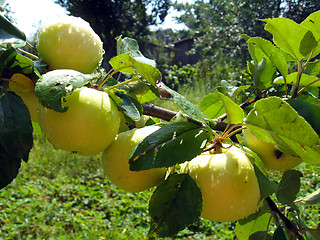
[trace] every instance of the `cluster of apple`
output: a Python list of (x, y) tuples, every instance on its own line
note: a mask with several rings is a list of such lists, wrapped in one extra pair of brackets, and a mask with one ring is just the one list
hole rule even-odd
[[(107, 93), (94, 88), (84, 87), (76, 89), (61, 102), (62, 106), (68, 108), (66, 112), (58, 112), (41, 105), (35, 93), (35, 84), (22, 74), (15, 74), (11, 79), (9, 88), (20, 96), (29, 109), (32, 121), (38, 122), (44, 134), (55, 148), (88, 156), (95, 155), (102, 152), (102, 160), (104, 172), (111, 181), (120, 188), (127, 191), (136, 192), (148, 189), (157, 185), (165, 179), (166, 169), (162, 168), (151, 169), (137, 172), (129, 170), (129, 156), (132, 149), (148, 135), (158, 130), (161, 127), (154, 125), (141, 127), (130, 130), (123, 125), (125, 120), (123, 114)], [(198, 184), (202, 192), (203, 202), (202, 217), (215, 221), (233, 221), (246, 217), (258, 209), (260, 200), (260, 191), (258, 182), (252, 163), (243, 151), (235, 146), (223, 148), (217, 152), (206, 151), (192, 160), (181, 165), (181, 172), (187, 172)], [(80, 73), (93, 73), (101, 63), (103, 52), (102, 42), (87, 22), (79, 18), (67, 17), (61, 20), (44, 25), (39, 32), (37, 44), (38, 55), (50, 66), (50, 71), (42, 75), (42, 81), (48, 81), (57, 75), (64, 79), (73, 77)], [(272, 145), (257, 139), (248, 130), (244, 130), (245, 144), (259, 155), (267, 168), (285, 170), (300, 164), (301, 160), (280, 152)]]

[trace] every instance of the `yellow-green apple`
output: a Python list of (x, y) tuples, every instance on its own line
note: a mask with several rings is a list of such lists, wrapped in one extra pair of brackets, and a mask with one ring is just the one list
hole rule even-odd
[(78, 89), (77, 89), (67, 96), (65, 101), (63, 101), (63, 106), (69, 107), (66, 112), (57, 112), (40, 105), (39, 112), (39, 123), (41, 128), (45, 135), (55, 148), (78, 153), (82, 155), (95, 155), (105, 150), (114, 139), (118, 131), (120, 120), (120, 113), (116, 105), (112, 100), (107, 93), (90, 88), (83, 87)]
[(266, 168), (273, 170), (279, 170), (283, 171), (288, 170), (297, 166), (302, 162), (301, 158), (297, 157), (284, 153), (279, 150), (272, 144), (259, 139), (254, 136), (248, 128), (243, 131), (243, 135), (244, 141), (246, 146), (253, 151), (259, 156), (263, 163)]
[(15, 73), (10, 79), (9, 84), (9, 90), (14, 92), (19, 96), (20, 96), (23, 101), (28, 108), (29, 110), (30, 116), (32, 121), (37, 122), (38, 122), (38, 115), (39, 101), (35, 93), (35, 85), (33, 81), (31, 79), (24, 75), (19, 73)]
[(198, 183), (203, 197), (203, 206), (201, 214), (202, 217), (209, 220), (222, 222), (233, 221), (244, 218), (258, 210), (260, 198), (260, 190), (253, 166), (245, 153), (236, 146), (229, 147), (231, 148), (222, 149), (222, 153), (215, 153), (205, 152), (199, 155), (189, 162), (182, 164), (182, 172), (188, 172), (193, 179)]
[(101, 62), (104, 51), (102, 41), (86, 21), (78, 17), (68, 16), (56, 19), (43, 25), (40, 29), (37, 36), (37, 48), (39, 56), (49, 65), (51, 69), (72, 69), (84, 73), (90, 73), (94, 72)]
[(110, 146), (103, 152), (102, 159), (103, 168), (106, 175), (109, 179), (114, 184), (121, 189), (131, 192), (139, 192), (150, 188), (155, 186), (161, 182), (164, 178), (166, 170), (165, 168), (158, 168), (140, 171), (133, 171), (129, 170), (129, 156), (132, 149), (141, 141), (147, 136), (159, 129), (159, 126), (147, 126), (142, 128), (136, 129), (136, 128), (125, 132), (119, 133), (116, 138)]

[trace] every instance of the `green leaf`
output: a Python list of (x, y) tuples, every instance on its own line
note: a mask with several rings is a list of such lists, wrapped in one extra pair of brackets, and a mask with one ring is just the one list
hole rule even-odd
[(316, 165), (320, 165), (320, 142), (318, 134), (313, 129), (308, 122), (295, 111), (291, 106), (280, 98), (276, 97), (270, 97), (268, 98), (259, 100), (255, 104), (253, 108), (249, 113), (245, 122), (250, 130), (257, 138), (273, 144), (281, 151), (292, 155), (301, 157), (307, 163)]
[(226, 113), (223, 102), (221, 101), (220, 96), (218, 91), (216, 91), (206, 96), (201, 100), (199, 108), (206, 116), (212, 119), (214, 119)]
[[(314, 83), (310, 86), (313, 87), (320, 87), (320, 81), (314, 82), (319, 79), (317, 76), (311, 76), (303, 73), (301, 76), (300, 83), (299, 81), (299, 86), (306, 86), (309, 84)], [(287, 76), (286, 83), (291, 85), (295, 85), (297, 81), (298, 72), (293, 72)], [(274, 80), (274, 84), (283, 84), (285, 83), (283, 77), (279, 78), (275, 81)]]
[(44, 106), (50, 109), (60, 112), (66, 112), (68, 108), (62, 105), (63, 101), (67, 95), (71, 94), (75, 90), (82, 87), (98, 76), (94, 74), (84, 74), (77, 71), (71, 70), (59, 69), (61, 70), (57, 70), (51, 71), (45, 74), (38, 80), (36, 84), (35, 91), (40, 103)]
[(116, 38), (117, 42), (117, 55), (119, 55), (125, 53), (130, 53), (130, 55), (138, 61), (151, 65), (155, 67), (156, 65), (155, 61), (151, 59), (146, 58), (140, 51), (139, 48), (139, 46), (136, 40), (131, 38), (126, 37), (122, 39), (122, 37), (120, 36)]
[(0, 15), (0, 46), (4, 48), (8, 47), (7, 46), (7, 44), (9, 44), (14, 47), (22, 47), (24, 46), (26, 42), (26, 38), (25, 34), (21, 31), (15, 26), (7, 19), (4, 16)]
[(263, 199), (271, 195), (276, 192), (278, 185), (275, 183), (270, 181), (260, 169), (255, 165), (254, 166), (254, 170), (259, 184), (261, 199)]
[(273, 235), (272, 240), (286, 240), (288, 239), (282, 227), (278, 227), (275, 231)]
[(320, 29), (320, 11), (316, 11), (308, 16), (301, 24), (303, 26), (311, 31), (316, 40), (318, 44), (318, 45), (314, 52), (312, 56), (313, 57), (317, 56), (320, 52)]
[(135, 59), (136, 58), (132, 57), (130, 53), (124, 53), (115, 57), (111, 58), (109, 62), (113, 69), (120, 72), (130, 74), (135, 74), (146, 80), (148, 82), (154, 86), (156, 85), (156, 83), (160, 82), (162, 77), (160, 71), (152, 65), (145, 63)]
[(202, 206), (202, 197), (200, 189), (196, 182), (187, 174), (174, 174), (169, 177), (157, 187), (152, 196), (149, 203), (149, 213), (152, 219), (150, 230), (148, 235), (156, 234), (159, 237), (171, 237), (178, 232), (194, 222), (200, 217)]
[[(258, 47), (263, 51), (264, 55), (268, 57), (269, 59), (278, 70), (281, 74), (282, 76), (286, 77), (288, 73), (288, 67), (286, 57), (282, 50), (273, 45), (271, 42), (265, 39), (258, 37), (253, 37), (255, 38), (250, 38), (247, 42), (253, 44)], [(259, 63), (262, 59), (258, 61)]]
[(168, 167), (191, 160), (202, 152), (206, 144), (208, 135), (206, 131), (193, 123), (185, 122), (171, 123), (165, 126), (148, 136), (132, 150), (129, 161), (130, 166), (130, 170), (135, 171), (145, 170), (153, 168)]
[(228, 122), (235, 124), (240, 123), (242, 123), (244, 118), (244, 113), (242, 108), (228, 97), (216, 90), (212, 93), (208, 95), (203, 98), (200, 104), (200, 108), (204, 114), (210, 118), (215, 118), (222, 115), (222, 114), (226, 113), (228, 118)]
[(15, 158), (22, 159), (26, 161), (28, 160), (29, 153), (33, 145), (33, 135), (32, 137), (33, 130), (30, 117), (29, 111), (27, 107), (23, 102), (21, 98), (12, 92), (8, 92), (0, 98), (1, 109), (3, 113), (4, 120), (3, 121), (3, 126), (0, 134), (0, 138), (1, 144), (8, 154)]
[(320, 137), (320, 125), (319, 121), (320, 117), (320, 106), (317, 105), (304, 100), (298, 99), (289, 99), (285, 101), (290, 104), (291, 108), (292, 107), (297, 111), (299, 115), (303, 117), (312, 127), (317, 133)]
[(303, 176), (301, 172), (296, 170), (288, 170), (283, 173), (283, 174), (281, 179), (278, 185), (278, 187), (276, 191), (276, 196), (279, 202), (283, 204), (291, 204), (296, 198), (301, 186), (300, 179)]
[(306, 68), (304, 72), (305, 74), (313, 76), (317, 76), (320, 72), (320, 59), (318, 60), (313, 61), (315, 62), (310, 62), (308, 63)]
[(5, 187), (12, 182), (13, 179), (18, 175), (21, 163), (21, 159), (13, 156), (9, 154), (8, 153), (3, 147), (0, 143), (0, 189), (4, 188)]
[(114, 57), (109, 60), (109, 63), (112, 67), (114, 71), (119, 71), (123, 73), (133, 74), (135, 72), (133, 68), (133, 62), (131, 61), (135, 60), (130, 56), (130, 53), (123, 53), (125, 54), (118, 55)]
[(137, 96), (137, 98), (140, 103), (144, 103), (149, 102), (157, 98), (158, 97), (157, 95), (159, 94), (155, 94), (152, 90), (149, 90), (148, 92), (141, 96)]
[(120, 106), (123, 110), (127, 116), (128, 116), (135, 121), (140, 119), (141, 116), (143, 111), (142, 107), (136, 99), (126, 94), (119, 92), (114, 93), (123, 100), (122, 101), (120, 104)]
[(239, 220), (236, 224), (235, 231), (236, 231), (236, 235), (238, 240), (246, 240), (250, 238), (248, 237), (255, 233), (260, 231), (264, 231), (267, 229), (271, 215), (270, 213), (264, 213), (253, 220), (248, 222), (245, 222), (243, 225)]
[(261, 20), (267, 23), (265, 27), (265, 30), (270, 32), (273, 36), (273, 42), (279, 47), (291, 55), (298, 61), (303, 59), (307, 59), (312, 50), (318, 45), (316, 40), (311, 31), (304, 27), (289, 19), (285, 18), (273, 18), (271, 19), (267, 19)]
[(233, 124), (242, 123), (244, 118), (244, 112), (242, 108), (237, 104), (230, 99), (230, 98), (219, 92), (218, 91), (219, 98), (222, 103), (223, 103), (224, 107), (225, 110), (227, 114), (228, 122)]
[(161, 82), (161, 83), (157, 85), (159, 90), (160, 98), (166, 100), (171, 100), (175, 102), (181, 109), (183, 112), (193, 119), (204, 124), (206, 124), (203, 113), (201, 112), (199, 108), (189, 101), (186, 98), (175, 91), (166, 86), (165, 84)]
[(244, 93), (246, 89), (250, 88), (250, 85), (240, 86), (236, 86), (232, 84), (225, 80), (221, 80), (221, 84), (225, 89), (226, 90), (228, 95), (231, 97), (232, 101), (236, 102), (238, 95), (243, 91)]
[(260, 47), (253, 43), (254, 42), (252, 42), (248, 40), (253, 38), (249, 38), (247, 41), (248, 45), (248, 49), (251, 56), (254, 62), (254, 64), (257, 64), (262, 61), (262, 60), (266, 55)]
[(251, 73), (254, 83), (254, 87), (261, 90), (270, 87), (270, 86), (274, 80), (276, 75), (276, 69), (272, 63), (268, 58), (264, 57), (259, 63), (254, 65), (250, 67)]
[(319, 204), (320, 202), (320, 189), (319, 189), (314, 192), (303, 198), (301, 201), (304, 203), (311, 205), (315, 204)]
[(262, 240), (260, 239), (266, 240), (270, 240), (273, 238), (265, 231), (259, 231), (257, 232), (256, 232), (252, 234), (249, 236), (249, 240)]
[(2, 52), (0, 58), (0, 74), (1, 76), (3, 72), (8, 72), (19, 73), (23, 74), (35, 81), (36, 80), (40, 77), (40, 75), (39, 71), (35, 68), (34, 63), (32, 60), (24, 56), (18, 54), (15, 48), (11, 47)]

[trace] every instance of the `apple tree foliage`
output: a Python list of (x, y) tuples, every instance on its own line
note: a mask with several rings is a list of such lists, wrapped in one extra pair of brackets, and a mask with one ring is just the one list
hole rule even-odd
[[(131, 153), (129, 161), (131, 171), (137, 171), (162, 167), (168, 168), (167, 178), (154, 191), (149, 203), (149, 213), (152, 220), (148, 236), (171, 237), (199, 219), (202, 206), (202, 197), (199, 187), (187, 173), (178, 173), (178, 164), (191, 160), (213, 144), (217, 136), (227, 142), (242, 146), (241, 131), (245, 125), (257, 138), (273, 144), (283, 152), (299, 157), (307, 164), (320, 166), (320, 147), (319, 130), (320, 108), (319, 104), (320, 70), (320, 62), (318, 58), (320, 51), (320, 11), (313, 13), (299, 24), (287, 18), (271, 18), (262, 20), (265, 24), (265, 30), (272, 34), (272, 41), (259, 37), (241, 36), (246, 40), (252, 60), (248, 61), (244, 74), (248, 80), (241, 85), (235, 86), (223, 80), (213, 93), (202, 98), (199, 108), (177, 92), (166, 86), (161, 80), (161, 74), (153, 60), (144, 57), (134, 39), (117, 37), (117, 55), (109, 60), (112, 70), (107, 73), (102, 67), (92, 74), (79, 74), (67, 80), (58, 75), (53, 77), (48, 83), (42, 78), (46, 65), (28, 55), (22, 55), (20, 48), (27, 44), (25, 34), (1, 16), (0, 43), (1, 47), (0, 64), (1, 91), (0, 102), (0, 144), (0, 188), (6, 187), (17, 175), (22, 161), (28, 162), (29, 153), (33, 146), (33, 129), (28, 110), (19, 96), (8, 90), (8, 81), (13, 74), (21, 73), (33, 80), (36, 85), (36, 92), (41, 104), (56, 111), (68, 111), (60, 105), (62, 100), (75, 89), (86, 86), (107, 92), (125, 115), (128, 123), (138, 120), (142, 114), (149, 115), (162, 120), (160, 129), (147, 137), (136, 146)], [(289, 170), (284, 172), (280, 181), (276, 182), (268, 176), (258, 156), (248, 149), (242, 148), (254, 161), (254, 168), (259, 183), (261, 195), (261, 206), (258, 211), (236, 223), (236, 234), (238, 239), (320, 239), (319, 229), (310, 229), (299, 217), (299, 204), (320, 204), (319, 190), (301, 199), (297, 199), (303, 173), (297, 170)], [(179, 113), (148, 104), (156, 98), (174, 102), (181, 108)], [(150, 89), (142, 96), (134, 96), (128, 83), (139, 80)], [(285, 205), (293, 208), (293, 217), (283, 212)], [(113, 77), (120, 73), (125, 79)], [(270, 224), (274, 224), (275, 231), (271, 232)]]

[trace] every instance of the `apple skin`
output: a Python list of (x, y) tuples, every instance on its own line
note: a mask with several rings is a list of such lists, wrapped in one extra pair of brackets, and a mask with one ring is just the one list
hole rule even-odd
[(118, 134), (118, 135), (111, 145), (103, 152), (102, 157), (102, 163), (104, 172), (110, 181), (118, 187), (123, 190), (130, 192), (139, 192), (153, 187), (157, 185), (164, 180), (166, 169), (164, 168), (158, 168), (140, 171), (133, 171), (129, 170), (129, 157), (132, 149), (141, 141), (147, 136), (159, 129), (161, 127), (155, 126), (147, 126), (142, 128), (136, 129), (137, 128), (124, 132)]
[(259, 156), (265, 167), (271, 170), (276, 170), (285, 171), (293, 168), (297, 166), (302, 162), (301, 158), (297, 157), (284, 153), (280, 151), (272, 144), (259, 139), (254, 136), (248, 128), (243, 131), (243, 138), (246, 146), (253, 151)]
[(38, 115), (39, 101), (35, 93), (35, 85), (31, 79), (22, 74), (18, 73), (15, 73), (11, 78), (9, 82), (9, 90), (14, 92), (19, 96), (20, 96), (26, 106), (28, 107), (30, 115), (32, 121), (37, 122), (38, 122)]
[(90, 26), (89, 23), (78, 17), (66, 16), (67, 17), (60, 18), (43, 25), (40, 29), (37, 36), (37, 48), (39, 56), (49, 65), (51, 69), (72, 69), (84, 73), (90, 73), (94, 72), (101, 62), (104, 51), (102, 42), (98, 35), (93, 30)]
[(228, 149), (223, 149), (223, 152), (214, 154), (207, 152), (202, 153), (189, 162), (182, 164), (182, 172), (188, 172), (193, 179), (198, 183), (203, 197), (203, 206), (201, 214), (201, 217), (213, 221), (223, 222), (234, 221), (244, 218), (255, 212), (259, 208), (260, 194), (260, 188), (252, 165), (250, 161), (243, 151), (242, 151), (237, 147), (233, 146)]
[(120, 120), (120, 114), (115, 103), (110, 98), (108, 94), (91, 88), (82, 87), (66, 97), (66, 101), (62, 104), (68, 107), (68, 111), (61, 113), (47, 108), (40, 105), (39, 112), (39, 123), (42, 130), (48, 139), (55, 148), (73, 152), (88, 156), (98, 154), (108, 147), (114, 139), (118, 131)]

